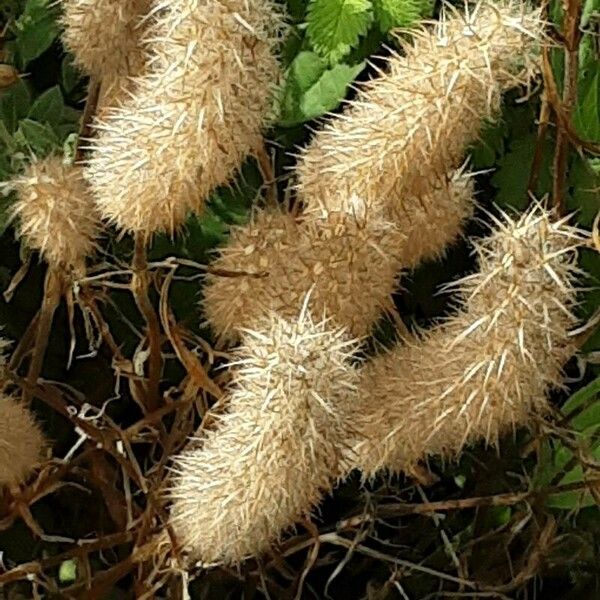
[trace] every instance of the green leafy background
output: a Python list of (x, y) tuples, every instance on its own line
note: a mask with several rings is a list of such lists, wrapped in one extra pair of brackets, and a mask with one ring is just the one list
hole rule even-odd
[[(387, 553), (451, 573), (454, 554), (467, 554), (473, 561), (469, 576), (493, 583), (511, 571), (510, 556), (530, 555), (527, 544), (534, 537), (536, 520), (556, 519), (557, 540), (546, 552), (540, 579), (525, 582), (515, 594), (520, 597), (600, 598), (600, 521), (596, 498), (588, 492), (543, 493), (550, 487), (590, 477), (590, 464), (600, 460), (600, 333), (589, 338), (579, 358), (568, 365), (569, 389), (553, 399), (568, 433), (566, 438), (545, 434), (534, 439), (524, 433), (504, 442), (500, 456), (486, 447), (470, 449), (455, 465), (430, 464), (436, 482), (425, 491), (411, 480), (378, 481), (362, 489), (357, 479), (347, 482), (325, 504), (320, 519), (333, 524), (359, 502), (391, 496), (410, 501), (456, 499), (528, 489), (541, 491), (535, 502), (447, 513), (442, 521), (417, 515), (397, 522), (395, 529), (380, 527), (376, 532)], [(435, 17), (440, 7), (425, 0), (287, 0), (292, 25), (281, 52), (287, 76), (280, 95), (278, 119), (269, 135), (277, 175), (284, 174), (293, 162), (292, 153), (309, 138), (311, 128), (353, 94), (353, 85), (373, 75), (369, 61), (378, 61), (395, 42), (390, 30), (409, 28), (417, 19)], [(16, 81), (0, 90), (0, 182), (9, 180), (33, 157), (55, 152), (71, 157), (77, 140), (87, 83), (61, 47), (57, 22), (59, 8), (51, 0), (0, 0), (0, 20), (7, 23), (0, 61), (20, 75)], [(507, 95), (500, 120), (488, 125), (470, 155), (482, 206), (523, 209), (528, 202), (527, 190), (538, 139), (539, 93), (525, 100), (516, 93)], [(204, 215), (190, 218), (184, 232), (174, 240), (159, 237), (152, 246), (152, 259), (175, 255), (205, 262), (213, 249), (226, 240), (229, 225), (244, 222), (264, 183), (257, 164), (249, 159), (234, 187), (215, 191)], [(306, 581), (314, 597), (355, 598), (402, 598), (394, 581), (401, 581), (402, 593), (411, 598), (435, 597), (440, 581), (413, 570), (393, 579), (398, 571), (383, 560), (349, 557), (340, 577), (333, 569), (343, 557), (317, 565)], [(439, 285), (473, 268), (467, 241), (454, 245), (443, 262), (424, 265), (408, 278), (396, 303), (407, 325), (425, 324), (448, 311), (448, 298), (435, 294)], [(577, 101), (572, 120), (579, 137), (600, 145), (600, 1), (585, 1)], [(86, 400), (97, 407), (114, 394), (109, 355), (77, 360), (67, 371), (68, 336), (65, 310), (60, 309), (43, 375), (65, 382), (86, 394)], [(76, 538), (88, 535), (102, 520), (101, 510), (88, 505), (85, 494), (76, 491), (56, 494), (35, 505), (34, 516), (48, 533)], [(567, 204), (581, 226), (589, 229), (600, 207), (600, 158), (573, 150), (569, 158)], [(18, 340), (40, 303), (43, 267), (35, 262), (10, 303), (0, 299), (0, 322), (7, 337)], [(0, 533), (0, 548), (6, 567), (59, 552), (67, 546), (35, 539), (21, 522)], [(194, 581), (190, 589), (193, 598), (262, 597), (258, 583), (223, 574)], [(12, 197), (0, 195), (0, 288), (7, 288), (26, 253), (16, 242), (7, 216)], [(171, 300), (178, 319), (209, 339), (211, 334), (199, 324), (197, 304), (202, 290), (196, 281), (179, 281), (173, 286)], [(579, 305), (582, 319), (589, 318), (599, 306), (600, 260), (592, 250), (585, 250), (580, 259), (590, 281)], [(133, 342), (121, 312), (136, 325), (141, 325), (127, 294), (116, 292), (113, 300), (120, 310), (108, 315), (114, 335), (131, 352)], [(37, 408), (61, 456), (73, 444), (73, 433), (65, 422), (42, 406)], [(543, 144), (536, 194), (540, 198), (551, 191), (554, 142), (552, 129)], [(126, 425), (135, 409), (126, 398), (110, 407), (112, 418)], [(77, 563), (67, 560), (55, 575), (60, 586), (78, 580)], [(106, 242), (114, 255), (127, 258), (131, 250), (129, 241), (112, 238)], [(556, 81), (563, 80), (562, 51), (555, 49), (551, 57)], [(132, 598), (126, 581), (116, 585), (107, 598)], [(377, 336), (384, 342), (390, 338), (391, 324), (382, 321)], [(18, 585), (4, 597), (27, 597), (29, 587)], [(552, 5), (551, 16), (558, 25), (562, 19), (559, 3)], [(478, 236), (485, 230), (474, 221), (465, 233)], [(176, 383), (180, 374), (174, 365), (167, 371)]]

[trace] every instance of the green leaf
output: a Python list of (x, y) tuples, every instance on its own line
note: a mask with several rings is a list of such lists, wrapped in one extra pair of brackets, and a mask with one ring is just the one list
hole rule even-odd
[(471, 161), (474, 169), (486, 169), (494, 166), (498, 156), (502, 156), (504, 152), (504, 139), (507, 133), (506, 126), (503, 120), (499, 123), (491, 122), (485, 125), (479, 139), (478, 143), (473, 146), (470, 153), (471, 157)]
[(600, 68), (597, 64), (594, 69), (585, 74), (580, 83), (580, 90), (578, 96), (578, 101), (573, 118), (574, 125), (580, 136), (586, 140), (596, 143), (600, 142)]
[(387, 32), (392, 29), (398, 27), (408, 27), (417, 21), (423, 16), (431, 14), (432, 6), (430, 2), (423, 0), (373, 0), (375, 16), (382, 32)]
[(59, 568), (59, 581), (64, 584), (65, 583), (70, 583), (76, 581), (77, 577), (77, 563), (73, 560), (67, 560), (62, 562)]
[(60, 147), (60, 142), (50, 125), (41, 123), (29, 119), (25, 119), (20, 122), (18, 131), (15, 134), (15, 138), (21, 145), (29, 150), (38, 157), (45, 156), (54, 150)]
[(301, 109), (306, 119), (313, 119), (335, 109), (345, 97), (348, 87), (360, 72), (364, 69), (365, 62), (358, 65), (350, 66), (344, 64), (340, 64), (325, 72), (319, 79), (306, 93), (302, 99), (301, 104)]
[(569, 172), (569, 185), (570, 193), (567, 199), (567, 207), (569, 211), (577, 212), (577, 220), (579, 224), (590, 228), (600, 208), (600, 165), (597, 160), (589, 160), (576, 155)]
[(327, 63), (314, 52), (303, 51), (298, 54), (290, 66), (287, 77), (280, 108), (280, 123), (285, 126), (295, 125), (306, 121), (305, 117), (301, 110), (300, 105), (301, 99), (305, 92), (309, 90), (312, 85), (316, 83), (327, 67)]
[(307, 34), (315, 51), (333, 63), (337, 62), (359, 43), (359, 37), (366, 34), (373, 18), (372, 5), (370, 0), (311, 0), (308, 7), (307, 20)]
[(70, 95), (80, 83), (82, 78), (82, 75), (73, 64), (72, 56), (68, 55), (64, 57), (61, 66), (61, 84), (66, 95)]
[(48, 123), (53, 126), (60, 124), (62, 120), (64, 103), (60, 87), (57, 85), (42, 93), (34, 102), (29, 111), (27, 117), (41, 123)]
[(600, 426), (600, 377), (595, 380), (572, 395), (563, 406), (561, 411), (565, 416), (569, 418), (569, 426), (577, 430), (582, 431), (594, 426)]
[(327, 65), (315, 52), (303, 51), (298, 54), (291, 66), (290, 74), (297, 83), (300, 91), (305, 92), (313, 85), (315, 84), (326, 69)]
[(52, 44), (59, 34), (59, 28), (56, 19), (55, 3), (51, 0), (28, 0), (23, 12), (15, 23), (16, 45), (21, 65), (24, 69), (27, 64), (47, 50)]
[[(491, 180), (492, 184), (499, 190), (495, 201), (501, 206), (507, 206), (522, 210), (526, 207), (529, 201), (527, 192), (531, 170), (537, 142), (536, 134), (530, 134), (513, 140), (507, 152), (497, 161), (498, 167)], [(540, 197), (549, 190), (551, 183), (551, 169), (552, 157), (547, 144), (545, 146), (541, 161), (538, 185), (535, 194)]]
[(15, 132), (18, 126), (18, 121), (27, 116), (31, 103), (31, 96), (27, 86), (21, 79), (0, 95), (0, 117), (6, 128), (11, 134)]

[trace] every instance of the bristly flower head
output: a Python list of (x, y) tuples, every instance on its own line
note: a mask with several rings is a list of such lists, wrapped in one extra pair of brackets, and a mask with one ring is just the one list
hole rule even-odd
[(412, 41), (404, 45), (404, 55), (393, 54), (384, 73), (364, 87), (357, 99), (351, 102), (344, 114), (329, 121), (302, 152), (297, 169), (299, 190), (309, 209), (323, 205), (335, 211), (349, 194), (356, 194), (368, 201), (399, 203), (403, 198), (427, 196), (438, 181), (463, 162), (466, 149), (476, 140), (484, 122), (498, 114), (502, 92), (521, 83), (527, 84), (535, 72), (543, 30), (539, 9), (527, 11), (522, 3), (500, 2), (480, 2), (474, 9), (466, 8), (465, 14), (460, 14), (453, 8), (447, 6), (440, 21), (411, 33)]
[(456, 283), (460, 302), (459, 314), (414, 339), (405, 339), (394, 349), (375, 358), (363, 368), (359, 393), (365, 404), (356, 408), (358, 437), (349, 461), (349, 468), (358, 467), (369, 477), (383, 467), (395, 471), (406, 470), (429, 455), (455, 455), (467, 444), (481, 439), (496, 445), (502, 435), (532, 422), (532, 415), (546, 413), (548, 389), (561, 385), (563, 364), (575, 350), (569, 332), (577, 323), (572, 311), (576, 301), (575, 282), (579, 274), (576, 264), (576, 249), (582, 240), (582, 233), (538, 206), (515, 220), (506, 215), (496, 222), (496, 229), (490, 237), (476, 244), (480, 271)]
[(29, 165), (22, 174), (11, 182), (11, 187), (17, 192), (17, 199), (13, 208), (13, 214), (18, 218), (17, 235), (25, 242), (28, 247), (39, 252), (45, 261), (52, 267), (80, 270), (84, 267), (85, 259), (93, 253), (100, 230), (99, 218), (92, 198), (82, 176), (82, 171), (80, 167), (65, 164), (59, 156), (51, 156), (42, 160), (36, 160)]
[(182, 224), (188, 212), (200, 209), (211, 190), (230, 181), (246, 156), (262, 144), (262, 131), (270, 114), (274, 91), (280, 71), (276, 55), (282, 24), (281, 8), (272, 0), (173, 0), (159, 3), (151, 13), (147, 37), (148, 67), (143, 77), (136, 80), (133, 93), (116, 108), (106, 113), (96, 124), (96, 137), (91, 140), (91, 157), (86, 169), (86, 176), (92, 187), (103, 216), (123, 231), (148, 235), (163, 231), (172, 232)]
[(75, 63), (82, 71), (94, 77), (102, 83), (102, 97), (99, 102), (100, 106), (110, 104), (120, 96), (122, 87), (126, 86), (129, 78), (141, 75), (145, 65), (145, 49), (141, 41), (144, 33), (143, 19), (150, 10), (152, 0), (62, 0), (63, 13), (61, 21), (63, 28), (62, 39), (67, 50), (73, 54)]
[(346, 328), (357, 337), (367, 334), (389, 301), (395, 288), (400, 267), (393, 251), (395, 246), (404, 236), (355, 196), (342, 211), (298, 222), (292, 215), (273, 211), (258, 212), (249, 224), (232, 230), (230, 241), (213, 264), (215, 270), (241, 272), (240, 276), (228, 277), (209, 274), (204, 290), (204, 311), (207, 319), (220, 336), (235, 339), (241, 328), (254, 328), (262, 317), (272, 311), (292, 319), (310, 289), (310, 311), (319, 318), (330, 317), (336, 325)]
[(0, 486), (21, 484), (40, 463), (46, 446), (46, 441), (40, 428), (30, 411), (19, 401), (11, 397), (0, 394)]
[(328, 322), (314, 322), (306, 312), (306, 304), (299, 317), (290, 322), (273, 315), (261, 321), (257, 331), (246, 331), (234, 362), (234, 381), (227, 400), (227, 412), (218, 417), (218, 429), (199, 433), (198, 439), (175, 462), (175, 474), (170, 495), (172, 502), (172, 524), (178, 540), (191, 559), (208, 563), (221, 562), (235, 564), (250, 556), (256, 556), (266, 551), (284, 532), (309, 513), (324, 493), (330, 490), (339, 475), (341, 453), (346, 441), (342, 415), (351, 415), (351, 408), (345, 404), (355, 388), (356, 374), (348, 362), (356, 347), (356, 342), (349, 340), (343, 330), (333, 329)]

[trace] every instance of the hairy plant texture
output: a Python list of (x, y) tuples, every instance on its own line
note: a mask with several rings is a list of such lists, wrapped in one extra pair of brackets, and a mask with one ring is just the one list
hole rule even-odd
[(213, 187), (228, 183), (246, 155), (258, 148), (262, 140), (261, 133), (270, 112), (274, 89), (280, 73), (275, 53), (283, 18), (273, 0), (174, 0), (155, 3), (148, 35), (149, 66), (146, 74), (137, 80), (134, 94), (96, 124), (97, 136), (91, 142), (92, 155), (86, 169), (86, 176), (93, 189), (103, 216), (123, 230), (148, 234), (176, 229), (190, 210), (198, 210)]
[(23, 482), (31, 472), (40, 463), (46, 444), (42, 431), (29, 410), (20, 402), (14, 398), (0, 394), (0, 485), (14, 485)]
[(204, 311), (209, 322), (218, 333), (226, 338), (235, 338), (241, 328), (256, 328), (258, 322), (272, 311), (292, 319), (310, 290), (310, 310), (317, 318), (328, 317), (337, 325), (347, 328), (355, 336), (365, 335), (387, 305), (396, 285), (399, 266), (392, 253), (393, 245), (400, 236), (393, 227), (356, 197), (347, 210), (304, 222), (282, 212), (265, 211), (256, 213), (250, 224), (233, 230), (230, 241), (213, 264), (215, 268), (245, 273), (231, 278), (209, 274), (204, 290)]
[(81, 270), (85, 263), (85, 259), (94, 252), (100, 224), (93, 200), (82, 176), (82, 169), (76, 166), (66, 165), (58, 155), (32, 162), (19, 177), (12, 181), (11, 186), (17, 191), (17, 199), (13, 207), (13, 213), (18, 219), (17, 234), (29, 248), (39, 251), (44, 260), (52, 267)]
[(525, 12), (522, 3), (482, 3), (462, 14), (447, 5), (439, 22), (412, 33), (412, 43), (404, 43), (404, 55), (393, 54), (381, 76), (365, 85), (343, 114), (329, 121), (302, 152), (297, 170), (299, 190), (309, 210), (323, 207), (335, 210), (352, 193), (368, 201), (382, 202), (392, 206), (407, 197), (427, 197), (451, 171), (461, 164), (466, 148), (477, 139), (484, 121), (497, 115), (504, 90), (529, 81), (536, 69), (537, 51), (543, 32), (538, 10)]
[(145, 53), (142, 41), (144, 30), (142, 18), (149, 12), (152, 0), (62, 0), (63, 12), (62, 20), (63, 30), (63, 41), (67, 50), (71, 52), (78, 67), (84, 72), (102, 82), (102, 98), (98, 104), (107, 105), (123, 95), (122, 88), (127, 88), (129, 78), (142, 74), (145, 64)]
[(475, 245), (480, 271), (458, 282), (460, 310), (457, 315), (412, 340), (404, 340), (395, 348), (373, 359), (363, 367), (359, 392), (365, 406), (356, 406), (357, 428), (361, 433), (349, 458), (349, 468), (358, 467), (369, 477), (384, 467), (392, 471), (407, 470), (430, 454), (454, 455), (466, 444), (481, 439), (496, 445), (501, 435), (530, 423), (533, 413), (542, 414), (547, 410), (546, 392), (561, 384), (562, 365), (575, 350), (568, 333), (576, 321), (571, 311), (575, 303), (576, 247), (581, 241), (580, 232), (566, 224), (565, 220), (555, 222), (551, 213), (537, 207), (515, 220), (505, 215), (491, 236)]
[(218, 429), (199, 433), (198, 439), (175, 461), (175, 475), (170, 494), (173, 501), (172, 523), (179, 541), (190, 558), (207, 563), (219, 562), (238, 563), (247, 557), (261, 555), (287, 529), (309, 513), (324, 491), (330, 490), (339, 474), (340, 458), (346, 441), (341, 415), (349, 415), (350, 407), (344, 405), (356, 381), (355, 370), (346, 362), (357, 346), (339, 329), (332, 329), (328, 322), (312, 322), (305, 305), (299, 317), (290, 322), (275, 315), (262, 321), (260, 330), (245, 332), (234, 363), (234, 381), (227, 400), (227, 412), (218, 417)]

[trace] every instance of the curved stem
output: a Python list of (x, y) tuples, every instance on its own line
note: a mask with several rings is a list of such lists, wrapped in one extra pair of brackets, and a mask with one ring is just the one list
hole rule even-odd
[(134, 256), (132, 266), (133, 273), (131, 283), (131, 289), (136, 303), (146, 323), (146, 331), (149, 347), (148, 376), (146, 392), (147, 408), (152, 411), (157, 409), (160, 404), (160, 383), (162, 368), (161, 341), (160, 323), (155, 310), (149, 298), (149, 284), (146, 242), (146, 237), (141, 234), (136, 234)]
[[(62, 277), (59, 272), (49, 266), (45, 278), (43, 302), (38, 316), (37, 323), (34, 346), (26, 380), (29, 386), (35, 386), (41, 373), (54, 317), (55, 312), (59, 304), (62, 293), (63, 283)], [(27, 390), (23, 390), (23, 400), (29, 402), (31, 398), (30, 394)]]

